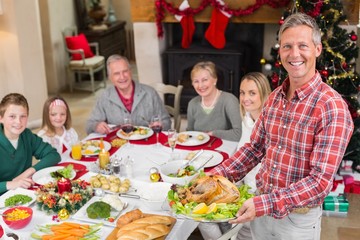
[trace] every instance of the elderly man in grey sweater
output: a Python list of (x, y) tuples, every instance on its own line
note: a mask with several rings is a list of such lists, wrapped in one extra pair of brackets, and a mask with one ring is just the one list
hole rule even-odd
[(113, 55), (108, 58), (107, 63), (108, 76), (114, 86), (108, 87), (97, 101), (95, 106), (87, 122), (86, 128), (87, 134), (94, 132), (102, 134), (106, 134), (110, 132), (110, 128), (108, 124), (113, 124), (117, 125), (122, 123), (124, 117), (131, 116), (133, 125), (140, 126), (148, 126), (153, 116), (158, 115), (161, 117), (163, 130), (168, 130), (171, 126), (171, 122), (170, 117), (161, 99), (156, 91), (152, 87), (133, 81), (130, 64), (125, 57), (118, 55)]

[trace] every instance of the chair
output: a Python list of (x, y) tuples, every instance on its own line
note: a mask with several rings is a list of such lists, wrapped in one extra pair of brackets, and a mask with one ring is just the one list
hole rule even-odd
[[(99, 48), (98, 43), (89, 43), (89, 46), (95, 48), (95, 55), (91, 57), (86, 58), (85, 54), (83, 49), (69, 49), (66, 41), (66, 37), (78, 36), (78, 32), (76, 27), (70, 27), (66, 28), (62, 31), (65, 49), (69, 57), (68, 59), (67, 67), (68, 71), (76, 74), (77, 78), (75, 78), (75, 84), (73, 84), (73, 80), (71, 78), (69, 83), (70, 87), (70, 91), (73, 92), (73, 89), (87, 90), (93, 92), (94, 92), (101, 87), (102, 84), (105, 89), (106, 87), (105, 57), (99, 55)], [(81, 75), (86, 74), (90, 76), (90, 87), (88, 81), (82, 80)], [(81, 54), (81, 60), (72, 60), (72, 54)], [(102, 79), (95, 82), (95, 73), (101, 72)]]
[(167, 105), (165, 104), (165, 107), (170, 115), (174, 118), (174, 127), (177, 131), (178, 133), (180, 130), (181, 122), (180, 107), (180, 103), (181, 93), (183, 89), (182, 85), (175, 86), (171, 85), (166, 85), (162, 83), (160, 83), (155, 85), (155, 89), (161, 94), (161, 96), (165, 103), (165, 96), (171, 94), (169, 95), (173, 95), (173, 105)]

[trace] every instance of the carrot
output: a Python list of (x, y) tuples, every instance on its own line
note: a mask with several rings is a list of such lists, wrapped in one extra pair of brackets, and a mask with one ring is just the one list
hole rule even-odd
[(47, 235), (42, 235), (41, 238), (43, 240), (49, 240), (52, 236), (53, 238), (53, 235), (45, 234)]
[(89, 228), (91, 227), (87, 224), (82, 224), (71, 222), (63, 222), (62, 225), (65, 226), (69, 226), (73, 228)]
[(63, 234), (61, 235), (57, 235), (50, 238), (48, 239), (51, 240), (61, 240), (67, 237), (71, 236), (71, 234)]
[(52, 232), (59, 230), (70, 230), (73, 228), (69, 226), (55, 225), (54, 225), (50, 227), (51, 231), (54, 231)]
[(64, 240), (78, 240), (79, 238), (75, 236), (70, 236), (63, 239)]
[(73, 236), (78, 236), (82, 237), (88, 232), (87, 230), (79, 229), (72, 229), (70, 230), (58, 230), (54, 233), (65, 234), (71, 234)]

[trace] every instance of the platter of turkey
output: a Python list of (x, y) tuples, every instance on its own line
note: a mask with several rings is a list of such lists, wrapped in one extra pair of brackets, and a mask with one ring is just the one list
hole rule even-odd
[(240, 208), (244, 201), (254, 196), (253, 194), (249, 193), (250, 186), (244, 185), (238, 187), (223, 176), (213, 175), (209, 176), (203, 175), (193, 180), (190, 184), (183, 186), (177, 185), (173, 185), (171, 189), (168, 193), (168, 201), (172, 212), (175, 217), (186, 218), (201, 222), (227, 222), (232, 219), (236, 218), (236, 214)]

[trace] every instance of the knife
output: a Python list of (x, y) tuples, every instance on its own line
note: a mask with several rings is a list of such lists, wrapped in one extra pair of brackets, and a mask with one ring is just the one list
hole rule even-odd
[(204, 151), (202, 148), (199, 152), (197, 152), (193, 158), (180, 167), (180, 169), (183, 169), (188, 166), (201, 155)]

